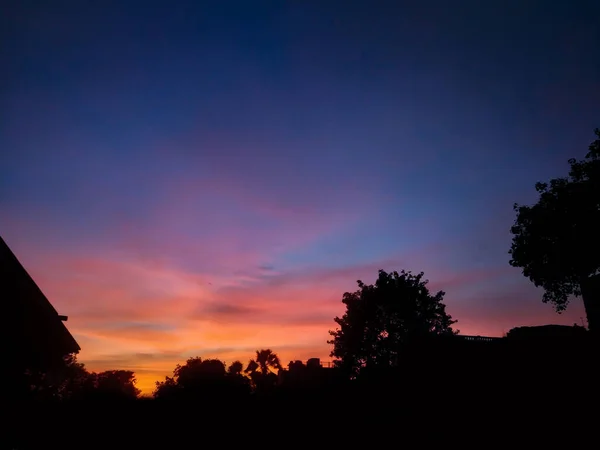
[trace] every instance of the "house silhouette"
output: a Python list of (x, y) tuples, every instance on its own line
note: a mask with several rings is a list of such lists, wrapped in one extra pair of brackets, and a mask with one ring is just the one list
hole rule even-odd
[(3, 342), (7, 344), (8, 350), (2, 376), (12, 378), (12, 381), (19, 381), (27, 372), (40, 372), (50, 377), (63, 366), (64, 357), (72, 353), (79, 353), (80, 347), (63, 323), (68, 318), (58, 313), (2, 238), (0, 236), (0, 293), (4, 316), (4, 320), (0, 330)]

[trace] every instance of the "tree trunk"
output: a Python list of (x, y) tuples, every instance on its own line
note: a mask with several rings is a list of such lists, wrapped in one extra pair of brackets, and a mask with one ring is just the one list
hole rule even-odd
[(597, 337), (600, 333), (600, 275), (593, 275), (595, 276), (581, 278), (581, 289), (582, 297), (587, 318), (588, 326), (589, 331)]

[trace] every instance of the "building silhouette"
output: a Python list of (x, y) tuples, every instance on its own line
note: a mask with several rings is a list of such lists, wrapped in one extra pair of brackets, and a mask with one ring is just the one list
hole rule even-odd
[(0, 329), (2, 339), (8, 346), (3, 367), (2, 376), (10, 379), (17, 387), (27, 374), (43, 373), (45, 378), (51, 380), (64, 366), (64, 357), (70, 354), (79, 352), (80, 347), (63, 323), (67, 320), (67, 316), (61, 316), (52, 305), (5, 242), (0, 236), (0, 292), (5, 319)]

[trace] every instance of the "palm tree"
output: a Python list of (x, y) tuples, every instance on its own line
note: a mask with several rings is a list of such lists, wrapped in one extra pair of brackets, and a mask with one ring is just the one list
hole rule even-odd
[(256, 350), (256, 359), (251, 359), (248, 364), (244, 372), (248, 374), (256, 389), (266, 389), (270, 384), (275, 385), (277, 378), (275, 375), (274, 371), (282, 369), (278, 356), (269, 349)]
[(269, 349), (265, 349), (261, 350), (256, 350), (256, 359), (251, 359), (248, 364), (244, 372), (249, 374), (251, 376), (259, 370), (259, 373), (264, 376), (276, 370), (282, 369), (279, 358), (276, 353)]
[(244, 374), (245, 373), (252, 378), (253, 375), (258, 373), (257, 370), (259, 367), (258, 363), (253, 359), (250, 359), (249, 363), (248, 364), (244, 370)]
[(256, 361), (260, 368), (261, 374), (266, 375), (275, 369), (280, 371), (282, 368), (280, 361), (276, 353), (269, 349), (265, 349), (256, 352)]

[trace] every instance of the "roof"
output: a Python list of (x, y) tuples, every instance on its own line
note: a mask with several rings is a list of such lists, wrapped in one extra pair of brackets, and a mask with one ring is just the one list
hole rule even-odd
[(2, 298), (2, 311), (4, 318), (0, 331), (4, 338), (4, 342), (11, 342), (12, 350), (19, 353), (33, 353), (46, 356), (63, 356), (69, 353), (76, 353), (81, 349), (64, 324), (58, 313), (5, 242), (0, 236), (0, 294)]
[(515, 327), (508, 332), (506, 338), (511, 340), (528, 341), (570, 340), (577, 339), (585, 339), (589, 337), (587, 329), (582, 326), (577, 325), (569, 326), (565, 325), (547, 324), (549, 325), (533, 326), (527, 326)]

